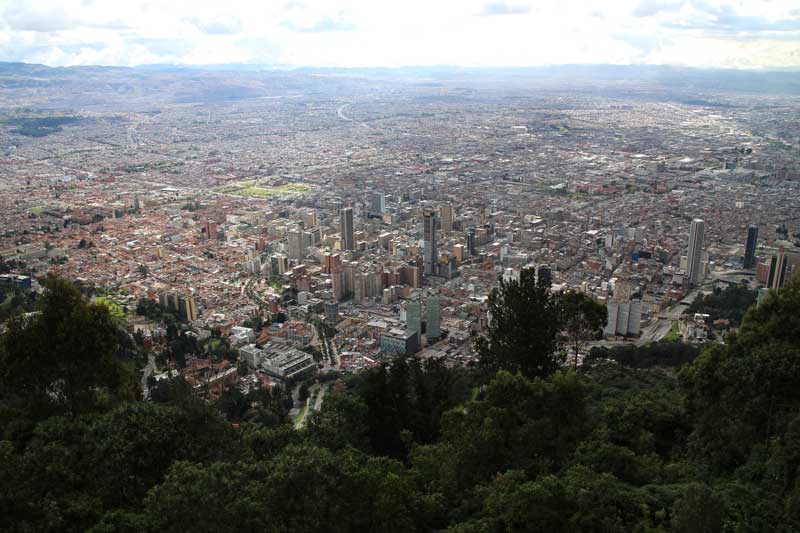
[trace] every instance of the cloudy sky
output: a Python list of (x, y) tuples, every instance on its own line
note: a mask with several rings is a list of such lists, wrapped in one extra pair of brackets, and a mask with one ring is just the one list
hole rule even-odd
[(55, 66), (93, 64), (129, 66), (152, 63), (210, 64), (215, 63), (247, 63), (334, 66), (391, 66), (416, 65), (519, 66), (573, 63), (656, 64), (744, 68), (800, 68), (800, 0), (601, 0), (197, 0), (0, 0), (0, 60), (33, 62)]

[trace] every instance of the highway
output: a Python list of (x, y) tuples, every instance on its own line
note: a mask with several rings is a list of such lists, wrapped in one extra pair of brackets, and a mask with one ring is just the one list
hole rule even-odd
[(340, 119), (348, 121), (353, 122), (353, 119), (344, 114), (344, 110), (351, 105), (348, 103), (337, 108), (336, 112), (338, 117)]

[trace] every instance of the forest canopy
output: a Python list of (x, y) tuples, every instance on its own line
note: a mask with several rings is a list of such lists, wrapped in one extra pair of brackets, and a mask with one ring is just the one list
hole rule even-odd
[[(128, 375), (108, 307), (89, 303), (64, 282), (52, 281), (33, 321), (13, 321), (0, 343), (0, 529), (7, 531), (338, 531), (565, 532), (588, 531), (796, 531), (800, 526), (800, 277), (746, 312), (738, 332), (696, 354), (673, 347), (663, 353), (642, 352), (651, 364), (634, 365), (638, 353), (592, 358), (579, 366), (534, 364), (534, 377), (499, 363), (488, 377), (485, 368), (450, 367), (438, 360), (398, 359), (335, 382), (322, 408), (301, 431), (288, 424), (281, 395), (243, 399), (231, 394), (216, 402), (202, 402), (179, 378), (167, 384), (153, 401), (142, 401), (128, 389)], [(76, 327), (94, 331), (89, 344), (77, 342)], [(82, 377), (67, 385), (67, 374)], [(658, 365), (664, 357), (677, 364)]]

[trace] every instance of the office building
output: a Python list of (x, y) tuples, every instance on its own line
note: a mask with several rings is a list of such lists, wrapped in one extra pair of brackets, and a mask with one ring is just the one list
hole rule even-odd
[(440, 217), (441, 230), (446, 233), (453, 231), (454, 223), (454, 207), (450, 204), (445, 204), (440, 207), (439, 215)]
[(410, 355), (419, 351), (419, 337), (417, 333), (406, 329), (397, 328), (393, 328), (380, 335), (380, 342), (381, 351), (385, 354), (390, 355)]
[(198, 318), (198, 313), (196, 303), (194, 296), (181, 294), (174, 291), (161, 290), (158, 294), (159, 305), (166, 310), (178, 313), (181, 318), (186, 321), (191, 322)]
[(342, 263), (340, 254), (334, 254), (326, 253), (324, 256), (323, 273), (330, 274), (336, 272), (341, 271), (342, 267)]
[(545, 280), (552, 283), (552, 273), (551, 268), (547, 265), (540, 265), (537, 269), (537, 280)]
[(433, 211), (425, 211), (423, 214), (423, 252), (424, 274), (427, 276), (433, 276), (437, 275), (437, 269), (438, 257), (436, 239), (436, 213)]
[(468, 252), (471, 257), (475, 257), (477, 255), (476, 244), (476, 228), (469, 228), (466, 233), (466, 248)]
[(691, 224), (689, 236), (687, 259), (687, 275), (690, 286), (696, 285), (701, 279), (702, 262), (704, 241), (704, 221), (701, 219), (694, 219)]
[(218, 227), (216, 222), (209, 220), (207, 220), (203, 228), (203, 232), (206, 238), (210, 240), (216, 240), (218, 237)]
[(755, 254), (758, 236), (758, 227), (754, 225), (749, 225), (748, 231), (743, 264), (745, 269), (750, 269), (755, 267)]
[(337, 301), (326, 301), (324, 304), (324, 314), (326, 322), (331, 325), (335, 325), (338, 321), (339, 305)]
[(353, 209), (348, 207), (341, 210), (340, 215), (341, 241), (342, 250), (355, 250), (354, 226), (353, 213)]
[(421, 340), (421, 335), (422, 331), (421, 326), (421, 302), (418, 293), (413, 293), (407, 302), (406, 309), (406, 325), (408, 330), (417, 334), (417, 338)]
[(778, 289), (782, 288), (785, 282), (788, 263), (787, 260), (787, 255), (784, 248), (781, 247), (778, 254), (773, 254), (770, 260), (767, 287), (770, 289)]
[(250, 368), (261, 369), (274, 376), (283, 379), (289, 379), (313, 370), (317, 367), (312, 356), (298, 349), (281, 344), (269, 342), (262, 347), (252, 344), (239, 348), (240, 359), (247, 363)]
[(438, 295), (432, 295), (427, 298), (427, 311), (426, 334), (429, 344), (436, 341), (441, 337), (441, 330), (440, 326), (441, 322), (440, 309), (440, 300)]
[(297, 229), (289, 231), (288, 236), (288, 254), (291, 259), (301, 259), (306, 256), (305, 238), (304, 231)]
[(641, 312), (641, 300), (635, 299), (634, 300), (622, 301), (612, 300), (607, 303), (607, 309), (608, 313), (607, 324), (604, 330), (605, 336), (638, 336), (640, 332)]
[(459, 263), (463, 262), (465, 258), (465, 246), (461, 244), (455, 244), (453, 248), (453, 254)]
[(330, 273), (331, 279), (331, 287), (333, 295), (336, 300), (342, 300), (346, 296), (345, 285), (345, 275), (343, 270), (339, 269), (334, 271)]
[(381, 216), (385, 212), (386, 208), (386, 204), (385, 195), (382, 193), (370, 193), (370, 215), (377, 216)]

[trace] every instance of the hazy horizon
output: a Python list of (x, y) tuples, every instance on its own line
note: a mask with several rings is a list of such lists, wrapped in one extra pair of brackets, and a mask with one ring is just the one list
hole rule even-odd
[(357, 68), (438, 66), (476, 68), (535, 67), (561, 65), (640, 65), (759, 70), (800, 69), (800, 11), (792, 1), (751, 0), (732, 3), (713, 0), (626, 0), (612, 3), (498, 0), (482, 0), (427, 2), (413, 0), (400, 4), (359, 0), (262, 2), (234, 1), (224, 3), (176, 1), (164, 5), (138, 0), (123, 4), (102, 0), (0, 0), (0, 61), (62, 66), (94, 65), (115, 66), (178, 65), (194, 66), (241, 65)]

